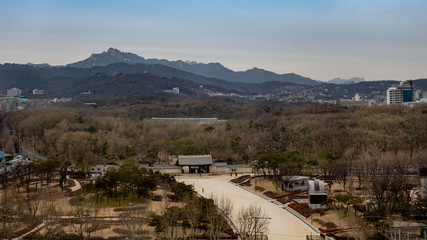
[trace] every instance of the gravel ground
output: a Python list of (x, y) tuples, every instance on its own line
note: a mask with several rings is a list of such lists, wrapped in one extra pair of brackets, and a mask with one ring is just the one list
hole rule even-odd
[(186, 176), (179, 176), (178, 180), (186, 183), (187, 184), (192, 184), (198, 193), (207, 198), (219, 199), (223, 197), (229, 198), (233, 205), (232, 219), (235, 224), (238, 225), (237, 216), (239, 211), (242, 207), (246, 207), (252, 204), (255, 204), (261, 207), (270, 218), (269, 231), (267, 234), (269, 240), (276, 239), (306, 239), (306, 235), (315, 234), (311, 229), (300, 220), (290, 213), (276, 205), (262, 198), (235, 185), (229, 181), (232, 177), (223, 175), (217, 176), (194, 176), (188, 175)]

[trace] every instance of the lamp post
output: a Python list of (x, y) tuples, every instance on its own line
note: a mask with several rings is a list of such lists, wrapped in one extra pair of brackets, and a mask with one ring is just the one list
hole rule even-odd
[(91, 214), (87, 213), (82, 215), (85, 217), (85, 221), (86, 235), (87, 239), (89, 239), (88, 236), (88, 222), (90, 215)]

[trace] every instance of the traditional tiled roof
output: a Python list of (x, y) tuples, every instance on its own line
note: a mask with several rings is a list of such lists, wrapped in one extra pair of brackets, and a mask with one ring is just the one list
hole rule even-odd
[(153, 117), (152, 120), (155, 123), (163, 123), (167, 124), (182, 123), (187, 123), (199, 125), (212, 124), (213, 124), (217, 123), (218, 119), (216, 118), (157, 118)]
[(207, 165), (211, 165), (212, 163), (212, 159), (211, 155), (180, 155), (182, 156), (178, 156), (178, 164), (182, 166), (188, 166)]

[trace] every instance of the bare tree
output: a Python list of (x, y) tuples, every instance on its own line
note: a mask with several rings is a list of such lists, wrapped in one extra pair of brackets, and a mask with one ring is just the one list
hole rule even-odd
[(13, 203), (7, 203), (0, 207), (0, 239), (12, 239), (13, 234), (18, 228), (20, 224), (20, 220), (15, 210), (14, 209)]
[(346, 187), (347, 179), (350, 172), (351, 164), (352, 163), (347, 160), (344, 160), (337, 162), (336, 175), (338, 182), (343, 184), (343, 188), (345, 191)]
[(126, 215), (122, 222), (122, 227), (123, 227), (126, 239), (133, 240), (143, 239), (146, 237), (144, 231), (145, 222), (144, 217), (145, 217), (144, 212), (145, 208), (141, 206), (137, 206), (136, 209), (132, 209), (132, 211), (127, 211), (123, 213)]
[(245, 207), (241, 208), (238, 215), (238, 220), (240, 229), (241, 239), (253, 239), (261, 232), (265, 233), (268, 232), (269, 218), (261, 208), (260, 206), (255, 205), (251, 205), (246, 208)]
[(37, 191), (33, 191), (35, 192), (28, 192), (27, 196), (26, 203), (28, 210), (28, 211), (31, 216), (33, 221), (35, 220), (36, 215), (38, 212), (40, 207), (41, 201), (41, 192)]
[(182, 222), (182, 211), (183, 210), (178, 207), (173, 206), (166, 209), (165, 213), (163, 214), (162, 219), (164, 226), (166, 226), (165, 231), (165, 238), (168, 239), (176, 239), (178, 236), (178, 229)]
[(319, 160), (319, 164), (318, 167), (322, 176), (322, 177), (327, 184), (328, 184), (329, 192), (331, 192), (332, 185), (334, 182), (337, 176), (337, 172), (339, 167), (338, 164), (341, 160), (341, 156), (333, 154), (334, 153), (328, 152), (323, 152), (318, 155)]
[(301, 173), (301, 169), (299, 168), (299, 164), (296, 162), (287, 162), (279, 164), (279, 170), (281, 177), (280, 182), (282, 185), (282, 189), (283, 189), (287, 188), (290, 183), (292, 178), (295, 176), (300, 174)]
[(42, 220), (44, 224), (45, 230), (45, 235), (44, 235), (46, 239), (56, 239), (57, 235), (60, 231), (61, 230), (60, 226), (61, 214), (60, 209), (57, 208), (55, 202), (51, 201), (43, 201), (40, 208), (40, 212)]
[(200, 223), (200, 219), (202, 216), (202, 212), (196, 207), (198, 203), (199, 200), (196, 198), (194, 198), (186, 205), (184, 215), (185, 218), (188, 223), (190, 230), (190, 239), (196, 239), (196, 232)]
[[(209, 238), (212, 239), (220, 239), (222, 233), (225, 229), (227, 225), (227, 223), (224, 218), (218, 210), (217, 206), (215, 206), (213, 201), (210, 201), (206, 206), (206, 210), (205, 214), (208, 221), (208, 226)], [(227, 205), (222, 207), (227, 208)]]
[(233, 209), (233, 205), (230, 199), (230, 198), (223, 196), (219, 199), (215, 199), (215, 203), (218, 208), (221, 212), (223, 214), (227, 217), (229, 218), (231, 215)]
[(369, 188), (371, 196), (373, 196), (378, 206), (378, 208), (383, 208), (387, 204), (388, 192), (390, 179), (386, 176), (370, 176), (370, 181)]
[(220, 213), (219, 214), (217, 210), (218, 209), (215, 208), (208, 210), (207, 214), (208, 224), (209, 222), (208, 228), (210, 239), (220, 239), (222, 233), (225, 229), (227, 225), (226, 221), (224, 219)]
[(77, 219), (77, 223), (72, 225), (73, 228), (75, 232), (79, 235), (81, 240), (88, 239), (90, 239), (91, 234), (97, 230), (99, 229), (100, 225), (96, 218), (97, 218), (99, 212), (99, 208), (97, 207), (93, 208), (93, 209), (88, 206), (78, 206), (75, 210), (75, 215)]

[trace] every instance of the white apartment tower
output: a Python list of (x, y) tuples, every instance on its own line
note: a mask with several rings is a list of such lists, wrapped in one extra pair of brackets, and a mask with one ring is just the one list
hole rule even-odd
[(12, 88), (12, 89), (7, 90), (7, 96), (12, 97), (20, 97), (22, 95), (22, 91), (20, 89), (16, 88)]
[(398, 85), (394, 85), (386, 90), (386, 101), (387, 105), (394, 104), (399, 104), (407, 102), (411, 102), (414, 101), (414, 91), (413, 86), (411, 81), (408, 82), (410, 83), (402, 83)]
[(387, 105), (394, 104), (398, 104), (403, 103), (403, 92), (399, 89), (396, 87), (391, 87), (387, 89), (386, 96)]

